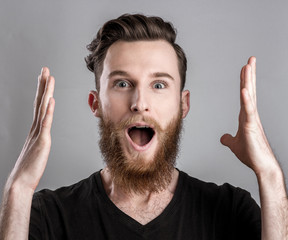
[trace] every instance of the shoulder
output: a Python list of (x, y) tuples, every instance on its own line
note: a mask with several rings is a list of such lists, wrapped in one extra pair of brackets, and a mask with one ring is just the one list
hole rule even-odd
[(181, 174), (183, 184), (182, 188), (184, 192), (182, 193), (190, 197), (201, 199), (201, 201), (205, 201), (217, 203), (228, 204), (232, 207), (235, 207), (235, 205), (243, 203), (248, 203), (248, 205), (252, 204), (252, 205), (256, 206), (257, 204), (251, 196), (249, 192), (241, 188), (232, 185), (228, 183), (224, 183), (220, 185), (210, 182), (206, 182), (193, 177), (184, 172), (180, 171), (180, 176)]
[(211, 182), (207, 182), (191, 176), (186, 173), (187, 172), (179, 171), (180, 173), (180, 175), (183, 179), (183, 184), (189, 188), (193, 188), (195, 190), (200, 191), (205, 190), (209, 190), (216, 191), (220, 189), (223, 185), (220, 185), (220, 186), (215, 183)]
[(186, 173), (182, 171), (179, 171), (183, 182), (183, 185), (189, 189), (193, 189), (193, 191), (200, 192), (215, 193), (225, 192), (229, 193), (234, 192), (239, 192), (248, 193), (247, 191), (238, 187), (236, 187), (228, 183), (218, 184), (211, 182), (204, 181), (191, 176)]
[(92, 194), (96, 194), (99, 190), (97, 182), (97, 177), (100, 173), (100, 171), (98, 171), (89, 176), (89, 177), (82, 180), (69, 186), (64, 186), (59, 188), (55, 190), (48, 189), (44, 189), (35, 193), (33, 197), (33, 201), (43, 201), (47, 202), (56, 201), (69, 201), (69, 199), (74, 199), (76, 198), (80, 200), (88, 197)]
[(182, 186), (179, 190), (180, 193), (182, 206), (185, 206), (185, 212), (191, 212), (193, 216), (197, 216), (198, 220), (208, 224), (212, 222), (215, 227), (215, 232), (221, 236), (225, 235), (233, 236), (226, 239), (260, 239), (261, 227), (261, 213), (259, 207), (248, 191), (232, 185), (228, 183), (225, 183), (220, 185), (213, 183), (200, 180), (180, 171), (179, 183), (182, 182)]
[(64, 235), (68, 233), (83, 227), (85, 228), (87, 224), (82, 225), (84, 220), (89, 218), (91, 213), (96, 213), (101, 210), (102, 197), (100, 195), (101, 188), (99, 183), (101, 182), (100, 175), (100, 171), (93, 174), (87, 178), (69, 186), (62, 187), (55, 190), (45, 189), (34, 194), (31, 208), (30, 223), (30, 236), (36, 236), (35, 239), (40, 239), (40, 236), (50, 236), (44, 239), (51, 239), (51, 236), (55, 235), (57, 239), (64, 239)]

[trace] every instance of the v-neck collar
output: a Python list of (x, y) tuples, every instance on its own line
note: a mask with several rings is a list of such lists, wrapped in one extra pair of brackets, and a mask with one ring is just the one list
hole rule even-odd
[(181, 191), (184, 180), (184, 173), (178, 170), (179, 174), (178, 180), (174, 194), (171, 200), (161, 214), (149, 222), (147, 224), (143, 225), (122, 211), (111, 201), (106, 192), (102, 181), (100, 171), (96, 173), (95, 178), (96, 176), (96, 182), (101, 196), (103, 201), (107, 204), (107, 209), (110, 213), (116, 217), (123, 223), (133, 230), (142, 233), (148, 231), (153, 231), (153, 229), (158, 228), (163, 224), (164, 224), (171, 214), (172, 215), (177, 205), (180, 204), (181, 196)]

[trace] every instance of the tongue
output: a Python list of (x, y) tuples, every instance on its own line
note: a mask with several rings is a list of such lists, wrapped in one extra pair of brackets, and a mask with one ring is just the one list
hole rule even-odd
[(147, 130), (143, 129), (140, 129), (134, 128), (129, 131), (129, 135), (133, 142), (140, 146), (143, 146), (147, 144), (151, 139), (151, 138)]

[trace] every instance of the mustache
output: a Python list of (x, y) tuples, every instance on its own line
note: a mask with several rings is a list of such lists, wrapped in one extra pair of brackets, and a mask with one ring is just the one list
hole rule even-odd
[(113, 131), (118, 132), (127, 129), (127, 128), (135, 123), (139, 122), (143, 122), (152, 128), (153, 128), (154, 131), (159, 132), (163, 131), (163, 130), (159, 124), (154, 118), (146, 116), (140, 115), (134, 115), (124, 120), (123, 120), (116, 124), (112, 123), (111, 120), (107, 120), (103, 119), (104, 123), (108, 128), (109, 125), (110, 129), (112, 126)]

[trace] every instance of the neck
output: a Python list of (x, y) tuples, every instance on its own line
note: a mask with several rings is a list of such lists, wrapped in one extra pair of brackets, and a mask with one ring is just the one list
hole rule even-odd
[(177, 185), (179, 173), (175, 168), (173, 171), (171, 180), (167, 187), (163, 190), (158, 192), (151, 192), (147, 191), (143, 193), (138, 193), (128, 192), (124, 189), (118, 186), (114, 183), (110, 172), (108, 168), (104, 168), (101, 172), (101, 176), (105, 191), (110, 199), (116, 206), (123, 205), (129, 205), (136, 208), (140, 208), (155, 203), (155, 201), (165, 201), (165, 199), (169, 199), (169, 203), (173, 196)]

